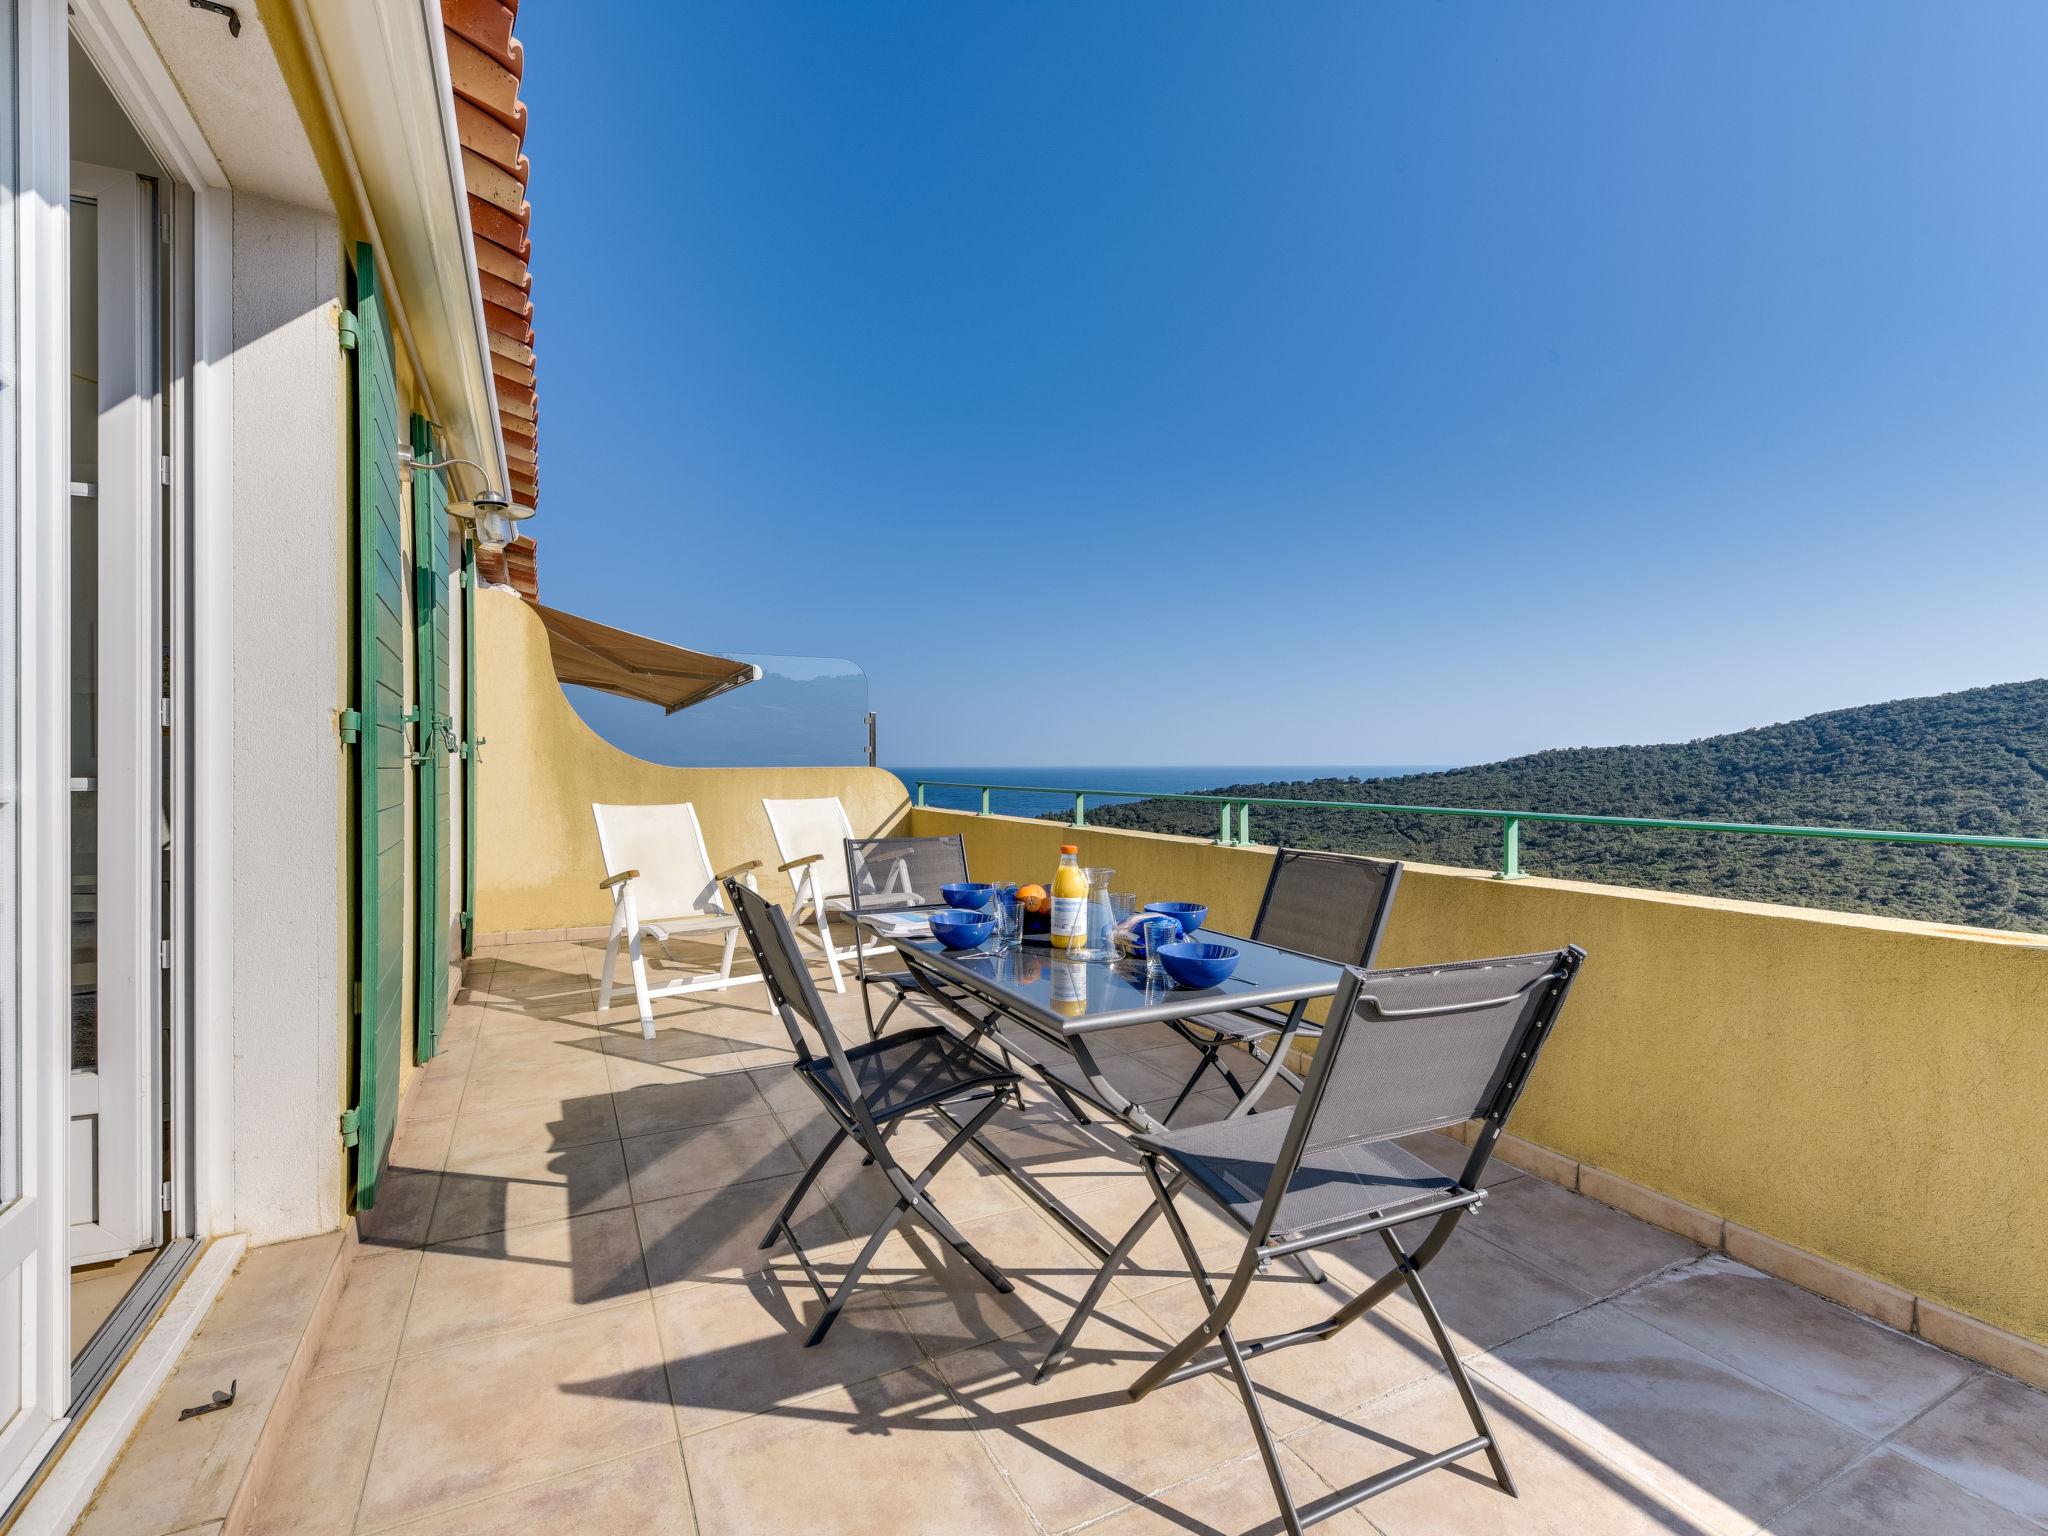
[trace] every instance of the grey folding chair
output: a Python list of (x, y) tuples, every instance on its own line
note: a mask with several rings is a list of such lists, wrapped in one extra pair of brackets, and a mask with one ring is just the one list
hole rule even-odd
[[(952, 836), (848, 838), (844, 844), (848, 878), (848, 908), (857, 926), (863, 917), (879, 913), (920, 915), (944, 908), (943, 885), (969, 881), (963, 837)], [(908, 995), (924, 990), (907, 970), (875, 971), (867, 965), (868, 945), (856, 943), (855, 952), (859, 988), (871, 1040), (880, 1035), (889, 1018)], [(872, 995), (874, 988), (892, 995), (879, 1020), (874, 1013)]]
[[(1155, 1201), (1120, 1241), (1039, 1369), (1040, 1380), (1055, 1366), (1151, 1222), (1163, 1213), (1210, 1310), (1205, 1320), (1143, 1373), (1129, 1389), (1134, 1400), (1160, 1386), (1226, 1368), (1234, 1375), (1287, 1530), (1292, 1534), (1420, 1474), (1483, 1451), (1500, 1488), (1516, 1493), (1498, 1442), (1420, 1275), (1449, 1239), (1460, 1217), (1484, 1201), (1483, 1170), (1585, 958), (1576, 945), (1561, 951), (1435, 967), (1350, 973), (1332, 1008), (1300, 1099), (1288, 1110), (1133, 1138)], [(1251, 1363), (1281, 1349), (1332, 1338), (1405, 1285), (1424, 1319), (1476, 1433), (1442, 1451), (1416, 1456), (1366, 1481), (1299, 1507), (1294, 1503), (1250, 1371)], [(1272, 1260), (1369, 1234), (1380, 1235), (1393, 1263), (1388, 1271), (1322, 1322), (1279, 1335), (1239, 1342), (1230, 1324), (1256, 1275)], [(1173, 1200), (1190, 1185), (1248, 1234), (1237, 1266), (1219, 1297)], [(1477, 1118), (1483, 1125), (1460, 1176), (1451, 1178), (1394, 1143), (1397, 1137)], [(1395, 1229), (1426, 1219), (1433, 1224), (1412, 1248), (1404, 1247)]]
[[(786, 913), (750, 888), (734, 880), (726, 886), (736, 914), (797, 1054), (794, 1070), (815, 1093), (836, 1125), (835, 1131), (799, 1179), (759, 1246), (765, 1251), (784, 1236), (825, 1307), (807, 1339), (807, 1347), (823, 1339), (888, 1235), (914, 1212), (1000, 1292), (1011, 1293), (1013, 1285), (943, 1216), (926, 1191), (937, 1172), (974, 1138), (1018, 1079), (1004, 1064), (942, 1026), (929, 1026), (845, 1049), (804, 964)], [(850, 1136), (895, 1190), (898, 1199), (832, 1291), (827, 1290), (795, 1234), (792, 1219), (799, 1204), (827, 1162)], [(898, 1120), (915, 1110), (979, 1097), (986, 1100), (915, 1176), (903, 1169), (889, 1148), (888, 1133)], [(824, 1055), (812, 1053), (805, 1026), (824, 1046)]]
[[(1350, 966), (1372, 969), (1404, 866), (1399, 862), (1284, 847), (1277, 849), (1250, 937), (1257, 941)], [(1205, 1016), (1175, 1030), (1203, 1053), (1163, 1120), (1169, 1122), (1206, 1072), (1214, 1070), (1241, 1101), (1247, 1091), (1219, 1056), (1225, 1045), (1242, 1044), (1257, 1057), (1262, 1044), (1275, 1039), (1285, 1029), (1286, 1013), (1268, 1008)], [(1314, 1039), (1319, 1031), (1313, 1025), (1302, 1028), (1296, 1039)], [(1283, 1069), (1280, 1078), (1299, 1090), (1301, 1079)]]

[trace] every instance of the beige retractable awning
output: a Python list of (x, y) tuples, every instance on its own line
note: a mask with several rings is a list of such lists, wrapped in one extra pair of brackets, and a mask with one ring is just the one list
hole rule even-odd
[(627, 632), (536, 603), (534, 607), (548, 634), (554, 669), (559, 680), (658, 705), (670, 714), (756, 680), (761, 674), (753, 665), (683, 648)]

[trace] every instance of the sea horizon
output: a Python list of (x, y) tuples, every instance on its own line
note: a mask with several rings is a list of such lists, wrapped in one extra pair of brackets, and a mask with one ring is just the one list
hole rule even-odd
[[(990, 796), (990, 810), (1001, 814), (1036, 815), (1069, 805), (1073, 790), (1090, 790), (1089, 803), (1096, 806), (1125, 803), (1159, 794), (1199, 794), (1232, 785), (1338, 777), (1377, 779), (1441, 770), (1442, 765), (1341, 764), (1293, 765), (958, 766), (942, 767), (884, 765), (914, 794), (918, 781), (942, 780), (968, 784), (1047, 786), (1049, 794), (997, 789)], [(980, 797), (977, 789), (930, 787), (927, 792), (927, 804), (950, 809), (979, 809)], [(1122, 794), (1099, 791), (1131, 791)]]

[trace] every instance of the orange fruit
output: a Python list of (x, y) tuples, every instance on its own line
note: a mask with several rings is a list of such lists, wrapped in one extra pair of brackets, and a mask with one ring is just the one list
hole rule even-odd
[(1037, 884), (1025, 884), (1018, 888), (1018, 901), (1026, 911), (1035, 914), (1048, 911), (1050, 906), (1050, 896), (1045, 886)]

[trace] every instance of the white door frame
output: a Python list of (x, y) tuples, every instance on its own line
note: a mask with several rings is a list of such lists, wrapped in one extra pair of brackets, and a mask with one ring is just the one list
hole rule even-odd
[[(172, 283), (171, 525), (185, 534), (171, 551), (171, 626), (187, 652), (174, 695), (172, 802), (188, 811), (188, 825), (173, 829), (173, 885), (185, 898), (168, 937), (186, 970), (171, 1002), (170, 1098), (174, 1111), (189, 1103), (189, 1124), (179, 1128), (185, 1166), (172, 1168), (173, 1233), (212, 1237), (232, 1230), (232, 914), (233, 568), (231, 195), (229, 181), (131, 6), (122, 0), (70, 0), (71, 31), (146, 144), (178, 185), (169, 201), (190, 216), (173, 230), (172, 268), (190, 279)], [(55, 11), (61, 26), (65, 0), (19, 0)]]
[(184, 801), (191, 809), (174, 874), (188, 900), (175, 940), (186, 940), (189, 987), (173, 998), (172, 1103), (191, 1102), (188, 1163), (173, 1188), (175, 1230), (211, 1237), (231, 1224), (231, 882), (232, 576), (231, 203), (227, 180), (131, 7), (117, 0), (67, 0), (14, 0), (17, 216), (18, 368), (20, 412), (17, 466), (18, 878), (19, 1165), (17, 1197), (0, 1209), (0, 1290), (17, 1266), (21, 1283), (18, 1325), (0, 1337), (0, 1371), (14, 1378), (16, 1411), (0, 1423), (0, 1501), (12, 1498), (69, 1424), (71, 1374), (66, 1147), (70, 968), (68, 579), (69, 527), (68, 351), (69, 38), (76, 37), (167, 172), (189, 190), (189, 314), (175, 315), (172, 329), (189, 347), (173, 360), (173, 435), (173, 524), (188, 530), (189, 564), (179, 558), (172, 619), (188, 639), (187, 718), (172, 725), (190, 744)]
[(158, 948), (162, 881), (162, 736), (157, 720), (165, 636), (160, 622), (162, 494), (160, 475), (160, 292), (156, 201), (135, 172), (73, 163), (71, 199), (96, 202), (99, 403), (97, 457), (97, 820), (95, 925), (98, 1057), (94, 1074), (72, 1072), (67, 1094), (77, 1150), (80, 1120), (98, 1156), (91, 1170), (72, 1165), (69, 1204), (76, 1213), (83, 1181), (93, 1180), (92, 1220), (72, 1223), (69, 1240), (72, 1265), (117, 1258), (157, 1245), (161, 1238), (159, 1046), (163, 987)]

